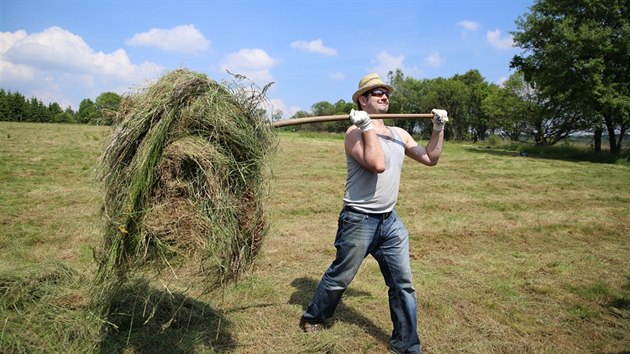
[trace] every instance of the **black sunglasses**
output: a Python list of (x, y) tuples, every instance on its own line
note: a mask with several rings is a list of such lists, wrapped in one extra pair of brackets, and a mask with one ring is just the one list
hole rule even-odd
[(366, 95), (370, 94), (370, 95), (378, 97), (380, 97), (384, 95), (387, 95), (389, 98), (390, 92), (384, 89), (376, 89), (366, 93)]

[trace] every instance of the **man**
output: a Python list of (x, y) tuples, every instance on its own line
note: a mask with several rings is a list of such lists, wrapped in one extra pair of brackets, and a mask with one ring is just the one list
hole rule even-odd
[(362, 78), (352, 99), (358, 106), (359, 111), (351, 110), (350, 117), (353, 124), (346, 132), (345, 149), (347, 160), (347, 177), (343, 208), (339, 215), (338, 226), (335, 242), (336, 258), (324, 274), (313, 299), (302, 316), (301, 326), (305, 332), (316, 332), (322, 329), (332, 317), (343, 293), (356, 274), (364, 258), (369, 254), (376, 258), (388, 289), (389, 304), (393, 330), (390, 341), (390, 350), (399, 353), (419, 353), (421, 349), (420, 339), (417, 332), (417, 307), (410, 266), (408, 232), (395, 210), (403, 161), (405, 155), (427, 166), (436, 166), (442, 150), (444, 125), (448, 118), (445, 110), (433, 110), (433, 132), (426, 147), (419, 146), (408, 132), (400, 128), (385, 126), (383, 120), (370, 118), (369, 114), (379, 114), (388, 112), (389, 97), (395, 88), (383, 82), (377, 74), (371, 74)]

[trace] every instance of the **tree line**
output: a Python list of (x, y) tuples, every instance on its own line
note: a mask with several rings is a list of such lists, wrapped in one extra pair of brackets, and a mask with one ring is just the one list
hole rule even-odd
[[(516, 72), (500, 85), (487, 82), (477, 69), (448, 78), (418, 79), (405, 76), (401, 69), (388, 73), (388, 80), (396, 90), (390, 98), (390, 113), (428, 113), (433, 108), (442, 108), (447, 110), (452, 118), (445, 131), (446, 140), (469, 141), (482, 141), (493, 135), (498, 135), (515, 142), (533, 141), (538, 145), (553, 145), (576, 133), (587, 133), (594, 134), (601, 123), (597, 115), (588, 116), (579, 112), (563, 110), (543, 98), (525, 78), (523, 72)], [(356, 103), (340, 100), (333, 104), (325, 101), (316, 103), (311, 107), (311, 112), (299, 111), (292, 118), (312, 116), (348, 114), (349, 110), (356, 107)], [(427, 137), (431, 131), (431, 121), (424, 119), (393, 120), (392, 124)], [(337, 132), (344, 132), (347, 127), (347, 122), (335, 122), (299, 125), (283, 129)], [(616, 134), (612, 139), (620, 144), (624, 135)], [(623, 125), (619, 131), (626, 131)]]
[(70, 107), (63, 109), (58, 103), (53, 102), (46, 105), (40, 100), (34, 97), (27, 99), (22, 93), (7, 91), (0, 88), (0, 121), (36, 122), (45, 123), (67, 123), (90, 124), (108, 125), (112, 124), (115, 114), (118, 110), (122, 97), (114, 92), (105, 92), (101, 94), (93, 101), (90, 99), (85, 99), (81, 101), (79, 108), (76, 112)]
[[(418, 79), (406, 76), (399, 68), (388, 73), (388, 81), (395, 88), (395, 92), (389, 98), (390, 104), (389, 113), (429, 113), (433, 107), (446, 109), (453, 118), (449, 123), (444, 138), (461, 141), (468, 140), (472, 141), (485, 140), (490, 134), (501, 134), (513, 140), (523, 139), (528, 134), (536, 135), (539, 143), (556, 143), (561, 137), (554, 131), (542, 131), (535, 123), (527, 124), (526, 120), (535, 115), (535, 104), (522, 74), (514, 74), (501, 86), (487, 82), (478, 70), (470, 70), (464, 74), (458, 74), (450, 78)], [(333, 104), (325, 101), (318, 102), (311, 106), (311, 112), (299, 111), (291, 119), (312, 116), (347, 114), (352, 108), (356, 108), (356, 103), (340, 100)], [(392, 124), (402, 127), (411, 132), (427, 135), (431, 132), (431, 121), (424, 119), (393, 120)], [(308, 124), (291, 128), (299, 130), (316, 130), (332, 132), (343, 132), (347, 127), (347, 121), (318, 124)]]

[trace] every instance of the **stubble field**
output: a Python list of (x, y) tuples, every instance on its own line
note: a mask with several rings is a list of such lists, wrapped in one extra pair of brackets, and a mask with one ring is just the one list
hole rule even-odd
[[(368, 257), (338, 309), (336, 322), (328, 331), (308, 336), (298, 328), (299, 317), (313, 294), (319, 278), (334, 256), (333, 240), (345, 181), (345, 163), (341, 135), (304, 136), (296, 133), (280, 133), (280, 147), (273, 161), (272, 191), (268, 205), (269, 231), (255, 267), (240, 283), (212, 293), (195, 292), (199, 280), (192, 275), (166, 288), (158, 282), (137, 283), (126, 290), (130, 300), (120, 308), (143, 320), (115, 329), (106, 320), (95, 315), (90, 296), (95, 268), (91, 250), (101, 242), (100, 194), (93, 172), (110, 129), (106, 127), (10, 123), (0, 123), (0, 352), (203, 353), (385, 353), (391, 328), (385, 288), (375, 261)], [(534, 154), (524, 157), (513, 151), (470, 144), (447, 143), (438, 167), (428, 168), (407, 160), (404, 170), (398, 211), (410, 231), (412, 266), (419, 304), (419, 329), (425, 353), (617, 353), (630, 352), (630, 166), (544, 157)], [(174, 319), (159, 316), (160, 307), (152, 317), (142, 313), (147, 297), (164, 297), (171, 304), (186, 304), (185, 315)]]

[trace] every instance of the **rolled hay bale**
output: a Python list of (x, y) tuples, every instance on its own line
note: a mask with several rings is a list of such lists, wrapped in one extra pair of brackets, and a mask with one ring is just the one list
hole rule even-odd
[(238, 85), (221, 84), (203, 75), (184, 69), (169, 72), (155, 82), (123, 98), (116, 121), (117, 125), (101, 159), (100, 178), (104, 189), (103, 214), (105, 223), (102, 248), (98, 254), (99, 266), (96, 279), (99, 284), (124, 281), (133, 271), (149, 269), (159, 272), (166, 268), (188, 267), (192, 264), (208, 279), (206, 286), (217, 286), (238, 278), (252, 263), (259, 250), (266, 231), (265, 204), (268, 194), (269, 160), (277, 145), (277, 138), (260, 108), (266, 90), (246, 90)]

